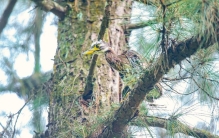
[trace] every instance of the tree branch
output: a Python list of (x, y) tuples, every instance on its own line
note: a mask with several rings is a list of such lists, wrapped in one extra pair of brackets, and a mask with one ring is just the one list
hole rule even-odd
[(156, 19), (152, 19), (154, 20), (150, 20), (139, 23), (127, 24), (122, 25), (122, 26), (125, 31), (124, 33), (125, 33), (127, 37), (130, 37), (131, 31), (135, 29), (139, 29), (145, 27), (155, 24), (157, 24), (158, 23)]
[(165, 5), (167, 7), (171, 6), (172, 5), (182, 1), (183, 0), (177, 0), (175, 1)]
[(45, 11), (49, 11), (51, 12), (60, 18), (61, 20), (64, 19), (65, 13), (67, 11), (67, 7), (64, 7), (53, 1), (49, 0), (33, 0), (35, 3)]
[(90, 98), (93, 92), (92, 93), (93, 89), (93, 76), (95, 68), (98, 55), (96, 54), (93, 55), (93, 56), (89, 70), (89, 73), (87, 77), (86, 82), (85, 89), (83, 95), (83, 99), (85, 100)]
[(107, 6), (105, 7), (104, 16), (102, 20), (101, 27), (98, 37), (98, 40), (103, 39), (105, 31), (106, 31), (106, 27), (107, 29), (109, 25), (110, 13), (110, 8), (112, 4), (112, 0), (107, 0)]
[[(2, 125), (3, 130), (0, 134), (1, 137), (8, 137), (3, 134), (8, 133), (10, 134), (9, 138), (10, 137), (14, 138), (16, 130), (16, 125), (19, 117), (22, 111), (27, 105), (30, 101), (31, 99), (32, 101), (33, 96), (33, 94), (25, 103), (16, 113), (8, 115), (9, 120), (8, 120), (5, 128), (0, 122), (1, 127)], [(11, 126), (13, 122), (14, 122), (13, 130), (9, 131), (11, 130), (8, 130), (10, 126), (10, 124)], [(15, 123), (13, 120), (13, 118), (16, 116)], [(12, 129), (11, 127), (10, 129)]]
[[(176, 43), (174, 47), (170, 47), (167, 49), (166, 58), (168, 59), (164, 59), (165, 55), (161, 54), (160, 56), (155, 63), (148, 68), (144, 73), (144, 74), (139, 80), (135, 87), (131, 92), (128, 99), (121, 104), (121, 107), (116, 111), (114, 115), (114, 119), (110, 125), (108, 125), (98, 137), (121, 137), (125, 128), (130, 120), (134, 115), (138, 108), (140, 104), (145, 98), (145, 97), (153, 87), (162, 77), (165, 74), (172, 68), (186, 58), (189, 57), (195, 53), (198, 49), (202, 48), (206, 48), (210, 46), (216, 42), (211, 39), (208, 39), (203, 46), (203, 41), (198, 41), (200, 40), (204, 40), (206, 39), (198, 37), (193, 37), (181, 42), (177, 43)], [(165, 60), (169, 61), (168, 63), (164, 62)], [(213, 36), (210, 37), (213, 38)]]
[[(199, 138), (219, 138), (219, 136), (211, 134), (211, 133), (205, 130), (198, 129), (184, 124), (177, 120), (161, 118), (152, 116), (139, 116), (139, 118), (136, 118), (136, 121), (131, 122), (131, 125), (135, 125), (140, 127), (144, 127), (145, 126), (145, 122), (148, 126), (153, 127), (157, 127), (167, 129), (167, 130), (171, 128), (171, 132), (175, 134), (178, 133), (183, 133), (183, 134)], [(169, 126), (172, 124), (174, 126)]]
[(142, 4), (150, 5), (157, 6), (158, 4), (157, 0), (134, 0), (137, 2), (144, 3)]
[(153, 20), (151, 20), (140, 23), (137, 23), (125, 25), (123, 27), (126, 29), (131, 29), (129, 30), (136, 29), (137, 29), (149, 26), (153, 24), (157, 24), (157, 20), (155, 19)]
[(35, 62), (34, 63), (34, 73), (40, 73), (41, 69), (40, 62), (40, 37), (42, 33), (43, 24), (43, 20), (44, 18), (42, 13), (43, 11), (39, 9), (36, 9), (35, 13), (36, 15), (34, 21), (34, 30), (33, 28), (34, 32), (33, 31), (34, 38), (34, 42), (35, 46), (34, 57)]
[[(158, 7), (160, 4), (158, 1), (159, 0), (134, 0), (137, 2), (144, 3), (142, 4), (150, 5)], [(177, 0), (175, 1), (164, 5), (167, 7), (171, 6), (172, 5), (182, 1), (183, 0)]]
[(1, 17), (0, 22), (0, 34), (1, 34), (7, 23), (10, 16), (15, 5), (17, 1), (18, 0), (10, 0), (8, 4)]

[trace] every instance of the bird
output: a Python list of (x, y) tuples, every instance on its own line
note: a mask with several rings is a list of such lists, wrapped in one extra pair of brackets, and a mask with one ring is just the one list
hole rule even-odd
[(122, 93), (124, 93), (123, 95), (127, 94), (134, 86), (138, 79), (141, 75), (146, 67), (149, 65), (147, 62), (140, 54), (133, 50), (127, 50), (122, 53), (123, 54), (117, 55), (115, 52), (110, 45), (110, 44), (102, 40), (99, 40), (92, 43), (90, 49), (84, 52), (83, 54), (86, 55), (91, 55), (95, 53), (96, 52), (102, 52), (105, 54), (105, 58), (109, 65), (114, 69), (118, 71), (121, 78), (122, 79), (125, 86)]
[(139, 71), (143, 69), (143, 63), (142, 61), (143, 59), (140, 54), (139, 54), (133, 50), (128, 50), (124, 51), (121, 55), (117, 55), (110, 45), (106, 42), (102, 40), (98, 40), (100, 41), (96, 41), (91, 44), (91, 48), (83, 53), (85, 55), (90, 55), (96, 52), (102, 51), (101, 52), (105, 53), (105, 58), (108, 63), (109, 63), (110, 67), (111, 67), (119, 72), (122, 77), (123, 75), (123, 77), (135, 69), (135, 71)]

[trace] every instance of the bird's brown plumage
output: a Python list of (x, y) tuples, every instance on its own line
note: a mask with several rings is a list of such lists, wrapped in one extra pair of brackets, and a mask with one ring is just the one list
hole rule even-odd
[[(114, 52), (109, 44), (101, 40), (95, 42), (91, 45), (91, 49), (83, 53), (86, 55), (92, 54), (96, 51), (101, 51), (105, 53), (105, 58), (109, 64), (112, 68), (118, 71), (126, 86), (130, 86), (129, 87), (128, 89), (124, 88), (122, 93), (127, 93), (136, 83), (143, 71), (148, 65), (147, 61), (139, 54), (136, 52), (132, 50), (129, 50), (125, 51), (120, 55), (118, 55)], [(158, 90), (161, 95), (162, 93), (162, 91), (160, 83), (156, 84)]]
[(118, 71), (122, 74), (127, 75), (125, 74), (130, 73), (133, 68), (140, 69), (138, 70), (142, 69), (142, 65), (141, 60), (142, 60), (138, 53), (132, 50), (128, 50), (124, 52), (120, 55), (115, 54), (115, 53), (110, 47), (109, 50), (105, 52), (105, 57), (107, 61), (110, 65), (113, 68)]
[(127, 75), (128, 73), (130, 74), (133, 69), (135, 69), (135, 73), (138, 72), (143, 69), (144, 65), (145, 67), (146, 60), (143, 61), (143, 59), (140, 54), (132, 50), (128, 50), (123, 52), (121, 55), (117, 55), (110, 46), (109, 44), (101, 40), (95, 42), (91, 45), (91, 49), (85, 52), (84, 54), (91, 54), (95, 52), (96, 51), (102, 51), (105, 53), (105, 57), (110, 66), (116, 70), (119, 71), (120, 74)]

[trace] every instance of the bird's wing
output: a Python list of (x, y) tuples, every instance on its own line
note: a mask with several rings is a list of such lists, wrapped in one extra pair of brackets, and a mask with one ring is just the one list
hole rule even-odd
[(129, 61), (126, 56), (122, 54), (123, 55), (118, 55), (114, 60), (115, 64), (116, 62), (116, 67), (113, 68), (115, 68), (121, 73), (123, 74), (127, 72), (127, 69), (131, 67), (130, 63), (129, 62)]
[(128, 60), (129, 64), (133, 67), (131, 68), (137, 68), (141, 67), (144, 68), (144, 64), (146, 64), (146, 60), (144, 60), (144, 59), (140, 54), (133, 50), (130, 50), (123, 52), (122, 55), (125, 55)]

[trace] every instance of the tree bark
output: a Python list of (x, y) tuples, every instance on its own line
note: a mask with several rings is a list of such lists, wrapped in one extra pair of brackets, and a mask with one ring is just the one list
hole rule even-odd
[[(81, 134), (81, 130), (77, 130), (74, 126), (79, 125), (83, 128), (83, 126), (89, 128), (89, 115), (97, 115), (102, 112), (101, 108), (110, 109), (112, 103), (119, 103), (119, 94), (118, 92), (121, 88), (119, 74), (110, 68), (103, 55), (99, 56), (96, 63), (97, 65), (95, 69), (93, 82), (94, 86), (93, 91), (94, 103), (91, 109), (86, 103), (90, 104), (89, 101), (85, 101), (81, 96), (83, 94), (90, 63), (91, 57), (86, 57), (81, 54), (89, 48), (92, 41), (97, 40), (102, 27), (105, 27), (104, 40), (110, 43), (113, 49), (119, 54), (126, 48), (126, 41), (124, 31), (121, 25), (129, 22), (130, 16), (132, 0), (118, 1), (114, 0), (110, 1), (100, 0), (102, 1), (86, 1), (88, 2), (78, 1), (73, 3), (69, 3), (70, 9), (65, 14), (64, 20), (59, 22), (58, 31), (58, 46), (55, 57), (54, 62), (53, 79), (52, 77), (53, 85), (53, 90), (50, 92), (49, 119), (48, 129), (51, 137), (63, 137), (82, 136), (87, 137), (91, 132), (87, 131)], [(109, 8), (110, 15), (109, 26), (100, 26), (105, 14), (105, 8)]]

